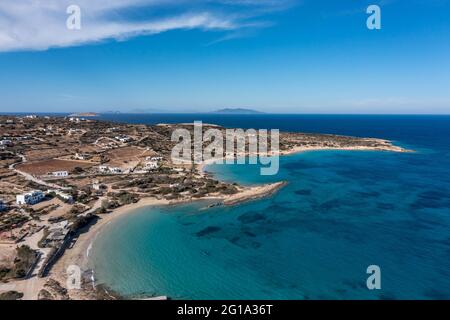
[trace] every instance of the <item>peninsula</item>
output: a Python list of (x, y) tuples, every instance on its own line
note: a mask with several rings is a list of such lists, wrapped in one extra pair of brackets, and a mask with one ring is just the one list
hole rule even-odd
[[(14, 116), (0, 116), (0, 297), (15, 299), (113, 299), (113, 295), (99, 287), (93, 289), (88, 276), (83, 278), (81, 291), (66, 288), (67, 266), (75, 264), (83, 267), (88, 249), (99, 230), (107, 223), (142, 206), (175, 204), (199, 200), (211, 200), (218, 205), (235, 205), (242, 202), (271, 195), (286, 184), (282, 181), (272, 184), (248, 187), (219, 181), (202, 170), (203, 166), (191, 163), (179, 164), (172, 163), (171, 156), (175, 143), (171, 141), (172, 131), (182, 128), (193, 132), (192, 124), (135, 125), (114, 123), (81, 118), (73, 115), (68, 117)], [(386, 140), (329, 135), (281, 132), (280, 137), (280, 155), (310, 150), (334, 149), (339, 150), (371, 150), (401, 152), (408, 151)], [(225, 128), (215, 125), (203, 125), (207, 128), (225, 131)]]

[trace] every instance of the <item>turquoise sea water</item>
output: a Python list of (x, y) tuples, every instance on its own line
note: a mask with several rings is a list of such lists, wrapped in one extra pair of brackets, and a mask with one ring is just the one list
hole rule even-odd
[[(246, 122), (248, 127), (279, 127), (294, 131), (326, 132), (386, 138), (419, 151), (406, 154), (378, 152), (323, 151), (302, 153), (281, 158), (279, 175), (273, 176), (259, 176), (259, 167), (251, 165), (216, 165), (208, 167), (219, 179), (249, 184), (286, 180), (290, 184), (272, 197), (231, 207), (202, 210), (206, 203), (156, 208), (143, 208), (108, 225), (99, 235), (93, 246), (90, 262), (97, 280), (126, 296), (168, 295), (173, 298), (208, 299), (450, 299), (450, 117), (363, 117), (325, 116), (321, 119), (287, 118), (284, 122), (269, 116)], [(366, 268), (373, 264), (381, 266), (382, 290), (369, 291), (366, 286)]]

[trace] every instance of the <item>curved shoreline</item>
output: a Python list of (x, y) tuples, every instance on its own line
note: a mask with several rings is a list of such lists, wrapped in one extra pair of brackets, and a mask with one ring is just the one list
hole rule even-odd
[[(259, 199), (272, 195), (285, 186), (288, 182), (283, 181), (279, 182), (249, 187), (242, 187), (239, 193), (232, 195), (221, 195), (204, 197), (196, 199), (189, 198), (187, 199), (171, 200), (151, 198), (142, 198), (136, 203), (123, 206), (112, 211), (111, 213), (99, 216), (99, 220), (95, 224), (91, 226), (87, 232), (80, 235), (71, 249), (66, 249), (65, 253), (55, 265), (49, 275), (62, 283), (66, 283), (65, 271), (68, 266), (72, 265), (76, 265), (80, 267), (82, 271), (86, 271), (88, 267), (88, 263), (89, 259), (88, 254), (89, 247), (92, 247), (98, 234), (102, 231), (105, 226), (123, 216), (131, 213), (141, 208), (159, 206), (179, 205), (185, 203), (190, 203), (195, 201), (216, 200), (220, 202), (224, 205), (236, 205), (243, 202)], [(276, 154), (280, 155), (289, 155), (309, 151), (336, 150), (359, 151), (380, 151), (403, 152), (409, 152), (411, 151), (396, 146), (390, 145), (385, 148), (354, 147), (340, 148), (306, 147), (296, 147), (286, 151), (281, 151)], [(92, 293), (82, 289), (80, 290), (68, 290), (71, 299), (83, 300), (93, 298)], [(205, 174), (205, 167), (215, 162), (213, 161), (205, 161), (197, 166), (198, 172)]]
[[(72, 248), (67, 248), (63, 255), (54, 266), (49, 276), (54, 278), (61, 283), (66, 283), (66, 274), (65, 270), (71, 265), (75, 265), (81, 268), (82, 272), (87, 271), (89, 266), (89, 254), (99, 233), (108, 225), (115, 222), (120, 218), (126, 215), (131, 214), (139, 209), (161, 206), (179, 205), (182, 204), (208, 200), (215, 200), (225, 205), (236, 205), (245, 202), (263, 198), (271, 195), (276, 192), (286, 184), (286, 182), (276, 182), (278, 183), (267, 184), (244, 188), (237, 194), (229, 195), (225, 196), (221, 195), (205, 197), (197, 199), (189, 199), (171, 200), (151, 198), (143, 198), (136, 203), (120, 207), (107, 214), (101, 215), (97, 221), (85, 233), (81, 233)], [(93, 292), (87, 292), (82, 289), (80, 290), (68, 290), (71, 298), (79, 300), (90, 299)]]

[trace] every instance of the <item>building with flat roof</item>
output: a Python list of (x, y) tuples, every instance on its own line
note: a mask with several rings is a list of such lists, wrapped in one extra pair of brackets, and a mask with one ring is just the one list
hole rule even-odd
[(42, 191), (38, 190), (34, 190), (36, 191), (29, 192), (21, 195), (17, 195), (16, 198), (16, 203), (19, 205), (33, 205), (40, 202), (45, 198), (45, 194)]
[(55, 177), (65, 177), (69, 176), (69, 175), (68, 171), (54, 171), (56, 172), (52, 172), (49, 174)]
[(12, 146), (13, 144), (11, 140), (7, 139), (4, 139), (0, 141), (0, 145), (7, 146)]

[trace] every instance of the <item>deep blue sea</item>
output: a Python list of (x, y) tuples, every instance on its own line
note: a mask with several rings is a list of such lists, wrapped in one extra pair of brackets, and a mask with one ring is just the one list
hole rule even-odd
[[(127, 297), (166, 295), (172, 298), (205, 299), (450, 299), (450, 116), (368, 116), (322, 115), (126, 115), (102, 115), (109, 120), (133, 123), (185, 122), (196, 120), (240, 128), (274, 128), (291, 131), (330, 133), (391, 139), (397, 144), (418, 151), (414, 153), (328, 151), (309, 152), (281, 157), (279, 174), (272, 176), (260, 176), (256, 165), (214, 165), (206, 168), (220, 179), (248, 184), (285, 180), (290, 184), (271, 197), (231, 207), (200, 210), (205, 206), (203, 202), (170, 207), (142, 208), (106, 226), (98, 236), (93, 246), (90, 263), (98, 283), (103, 283)], [(381, 290), (368, 290), (366, 269), (369, 265), (378, 265), (381, 269)]]

